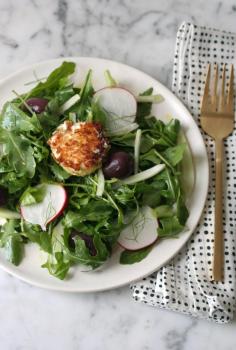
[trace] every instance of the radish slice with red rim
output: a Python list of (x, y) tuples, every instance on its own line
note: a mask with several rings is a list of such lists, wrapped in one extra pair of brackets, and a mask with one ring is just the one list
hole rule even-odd
[(41, 202), (29, 205), (21, 206), (21, 214), (24, 220), (31, 223), (31, 224), (35, 224), (40, 225), (43, 231), (46, 231), (46, 227), (49, 223), (55, 219), (62, 213), (66, 206), (67, 202), (67, 194), (63, 186), (56, 184), (45, 184), (45, 194), (44, 198)]
[(129, 130), (130, 128), (133, 130), (139, 126), (133, 121), (135, 121), (137, 110), (137, 102), (135, 96), (129, 91), (123, 88), (119, 87), (108, 87), (97, 91), (94, 95), (94, 100), (104, 109), (108, 116), (105, 125), (108, 134), (114, 134), (118, 135), (120, 130), (121, 135), (126, 129)]
[(128, 217), (126, 217), (126, 220), (131, 220), (130, 224), (123, 229), (118, 239), (118, 243), (124, 248), (128, 250), (138, 250), (149, 246), (153, 244), (157, 240), (158, 236), (158, 231), (157, 233), (158, 226), (158, 222), (153, 210), (147, 206), (141, 208), (137, 215), (132, 214)]

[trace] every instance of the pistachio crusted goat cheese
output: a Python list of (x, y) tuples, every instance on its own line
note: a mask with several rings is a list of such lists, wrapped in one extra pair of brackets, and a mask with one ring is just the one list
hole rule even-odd
[(65, 121), (63, 124), (59, 125), (52, 135), (48, 142), (51, 149), (52, 155), (56, 162), (70, 174), (80, 176), (85, 176), (92, 173), (100, 167), (103, 159), (106, 155), (109, 149), (109, 145), (107, 140), (103, 133), (101, 124), (93, 122), (80, 122), (74, 123), (70, 121)]

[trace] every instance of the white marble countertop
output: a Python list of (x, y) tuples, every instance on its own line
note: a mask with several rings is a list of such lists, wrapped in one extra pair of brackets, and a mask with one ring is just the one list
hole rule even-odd
[[(190, 2), (186, 0), (151, 0), (147, 1), (137, 0), (52, 0), (0, 0), (0, 78), (30, 63), (54, 57), (74, 55), (102, 57), (124, 62), (141, 69), (162, 81), (165, 85), (170, 86), (175, 38), (176, 31), (180, 23), (185, 20), (226, 30), (235, 31), (236, 9), (235, 1), (196, 0)], [(0, 304), (1, 316), (0, 337), (2, 350), (63, 349), (95, 350), (137, 349), (206, 350), (221, 349), (228, 350), (236, 348), (236, 322), (226, 325), (218, 325), (170, 312), (149, 307), (134, 302), (128, 287), (108, 292), (84, 295), (57, 293), (39, 289), (25, 284), (1, 271), (0, 272)]]

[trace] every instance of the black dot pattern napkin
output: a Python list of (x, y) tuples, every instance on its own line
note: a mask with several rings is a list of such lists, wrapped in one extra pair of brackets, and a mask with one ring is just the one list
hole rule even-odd
[[(218, 282), (211, 282), (214, 238), (214, 199), (215, 193), (214, 184), (215, 178), (214, 155), (214, 144), (210, 138), (202, 133), (206, 143), (210, 165), (210, 187), (203, 215), (196, 230), (187, 244), (176, 257), (154, 274), (131, 286), (134, 299), (150, 305), (177, 311), (221, 323), (232, 321), (235, 306), (236, 256), (235, 242), (236, 236), (235, 222), (236, 212), (236, 130), (233, 134), (225, 140), (225, 162), (224, 179), (225, 183), (224, 208), (222, 209), (224, 213), (225, 275), (224, 283)], [(179, 29), (177, 35), (173, 77), (173, 91), (186, 105), (199, 123), (201, 97), (203, 93), (207, 64), (217, 62), (220, 66), (221, 73), (224, 62), (227, 64), (227, 74), (229, 75), (230, 64), (234, 63), (236, 68), (236, 35), (202, 27), (198, 27), (192, 24), (183, 23)]]

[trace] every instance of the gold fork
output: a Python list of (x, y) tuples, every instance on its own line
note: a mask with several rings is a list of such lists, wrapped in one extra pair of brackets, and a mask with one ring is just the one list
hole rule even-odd
[(211, 65), (209, 64), (208, 69), (203, 97), (202, 101), (200, 121), (202, 129), (211, 137), (215, 140), (215, 170), (216, 174), (215, 181), (215, 220), (214, 243), (213, 274), (213, 281), (223, 281), (224, 251), (223, 228), (222, 222), (223, 202), (223, 157), (223, 140), (232, 133), (234, 125), (234, 68), (232, 64), (231, 67), (227, 95), (225, 86), (226, 74), (226, 66), (224, 65), (222, 74), (220, 94), (218, 91), (218, 84), (219, 80), (218, 73), (218, 65), (215, 65), (215, 70), (213, 85), (213, 90), (210, 94), (210, 87)]

